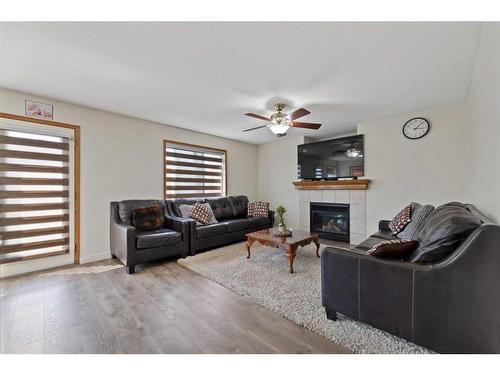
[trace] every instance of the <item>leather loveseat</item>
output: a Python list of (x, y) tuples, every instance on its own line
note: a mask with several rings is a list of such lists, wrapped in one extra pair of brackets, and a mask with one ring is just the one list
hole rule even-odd
[[(178, 199), (166, 201), (167, 216), (167, 220), (180, 224), (189, 223), (190, 254), (194, 255), (199, 251), (227, 244), (245, 240), (246, 234), (255, 231), (272, 227), (274, 215), (272, 211), (268, 211), (268, 217), (262, 218), (247, 218), (247, 208), (248, 200), (247, 196), (241, 195), (239, 196), (233, 196), (217, 198), (193, 199)], [(218, 223), (205, 225), (197, 225), (195, 220), (181, 217), (180, 205), (192, 205), (197, 202), (204, 203), (208, 203), (212, 209), (215, 217)]]
[[(437, 222), (441, 228), (424, 227), (419, 235), (431, 236), (432, 243), (439, 242), (440, 230), (452, 231), (459, 221), (456, 216), (477, 218), (478, 225), (463, 237), (449, 254), (441, 260), (427, 263), (382, 259), (367, 255), (366, 251), (379, 242), (394, 238), (388, 228), (388, 221), (379, 221), (379, 231), (351, 250), (328, 247), (321, 254), (321, 274), (322, 300), (328, 319), (335, 320), (338, 313), (369, 324), (422, 346), (443, 353), (500, 353), (500, 300), (498, 296), (500, 283), (500, 226), (490, 221), (471, 205), (451, 203), (434, 210), (441, 216)], [(448, 210), (451, 215), (444, 215)], [(416, 235), (419, 240), (425, 239)]]

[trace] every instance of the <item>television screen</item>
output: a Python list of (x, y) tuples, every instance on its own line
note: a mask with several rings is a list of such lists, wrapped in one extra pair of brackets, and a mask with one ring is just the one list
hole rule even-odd
[(357, 135), (324, 141), (299, 145), (298, 148), (298, 173), (300, 179), (330, 179), (348, 177), (357, 177), (364, 176), (364, 148), (363, 135)]

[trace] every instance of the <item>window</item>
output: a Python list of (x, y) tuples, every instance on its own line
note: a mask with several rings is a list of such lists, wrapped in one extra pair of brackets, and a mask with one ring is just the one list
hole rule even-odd
[(28, 256), (50, 253), (69, 253), (69, 243), (68, 166), (69, 159), (68, 152), (68, 139), (23, 132), (0, 130), (0, 171), (0, 184), (3, 188), (0, 192), (0, 224), (4, 229), (1, 234), (2, 240), (0, 263), (7, 262)]
[[(79, 136), (79, 130), (77, 126), (41, 120), (25, 118), (21, 116), (1, 114), (0, 119), (0, 264), (6, 273), (27, 272), (32, 270), (70, 263), (78, 259), (75, 231), (79, 228), (77, 219), (78, 207), (75, 198), (77, 194), (75, 179), (78, 153), (74, 142)], [(57, 256), (41, 263), (26, 263), (9, 269), (5, 268), (13, 262), (50, 257)]]
[(164, 140), (164, 198), (215, 197), (226, 196), (226, 162), (227, 154), (225, 150), (211, 148), (181, 143)]

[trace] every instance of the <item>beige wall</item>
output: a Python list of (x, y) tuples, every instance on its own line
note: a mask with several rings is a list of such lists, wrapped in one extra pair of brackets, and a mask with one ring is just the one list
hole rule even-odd
[(226, 149), (228, 154), (228, 195), (247, 194), (251, 200), (257, 198), (256, 170), (257, 162), (257, 146), (218, 137), (111, 113), (88, 108), (8, 90), (0, 89), (0, 111), (24, 115), (24, 99), (31, 99), (54, 104), (54, 120), (81, 125), (81, 262), (92, 261), (109, 257), (109, 201), (136, 198), (162, 198), (163, 192), (162, 170), (163, 166), (163, 139), (166, 139)]
[(275, 142), (269, 143), (258, 146), (258, 196), (259, 200), (270, 202), (271, 209), (275, 209), (278, 205), (282, 205), (287, 209), (286, 220), (286, 226), (294, 228), (299, 228), (299, 196), (292, 183), (297, 180), (297, 145), (305, 143), (304, 136), (294, 137), (288, 135), (279, 139)]
[(475, 204), (478, 209), (500, 223), (500, 89), (500, 23), (484, 23), (467, 106), (468, 121), (467, 126), (467, 133), (469, 157), (469, 172), (467, 180), (471, 202)]
[[(367, 234), (376, 232), (378, 219), (390, 219), (410, 201), (438, 205), (451, 201), (467, 201), (466, 186), (467, 181), (465, 139), (465, 124), (463, 104), (433, 110), (413, 113), (358, 125), (358, 133), (365, 135), (365, 176), (373, 180), (367, 192)], [(431, 130), (424, 138), (417, 140), (407, 140), (402, 133), (402, 126), (411, 117), (424, 117), (431, 121)]]

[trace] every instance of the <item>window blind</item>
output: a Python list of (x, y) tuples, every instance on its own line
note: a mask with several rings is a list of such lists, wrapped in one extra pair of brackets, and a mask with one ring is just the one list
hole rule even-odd
[(23, 260), (69, 253), (70, 238), (69, 213), (69, 139), (63, 137), (0, 129), (0, 264)]
[(165, 198), (213, 197), (225, 196), (226, 152), (223, 150), (219, 150), (197, 146), (172, 143), (165, 141), (164, 148), (164, 186)]

